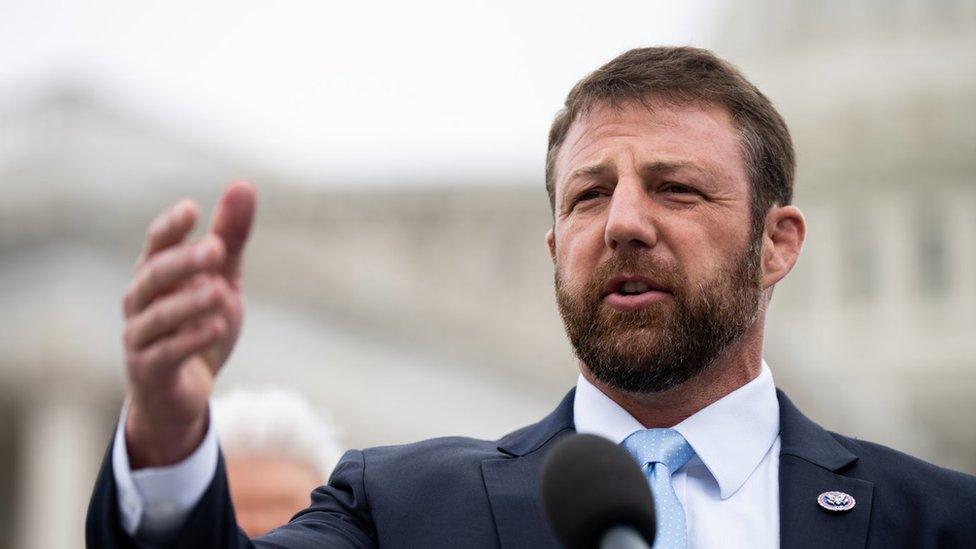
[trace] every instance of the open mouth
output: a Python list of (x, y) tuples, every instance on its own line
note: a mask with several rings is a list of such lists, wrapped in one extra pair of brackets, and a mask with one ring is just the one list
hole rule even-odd
[(651, 291), (651, 286), (645, 282), (639, 281), (626, 281), (621, 284), (616, 293), (624, 295), (635, 295)]
[(623, 310), (632, 310), (648, 306), (667, 298), (672, 295), (670, 291), (655, 282), (644, 277), (623, 275), (612, 278), (603, 288), (603, 302), (616, 309)]

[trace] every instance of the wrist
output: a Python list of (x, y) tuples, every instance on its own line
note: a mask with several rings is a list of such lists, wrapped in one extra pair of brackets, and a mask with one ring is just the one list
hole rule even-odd
[(131, 401), (126, 415), (124, 431), (130, 464), (132, 471), (150, 467), (162, 467), (176, 464), (184, 460), (198, 448), (206, 435), (209, 422), (207, 408), (195, 418), (185, 421), (154, 421), (151, 415), (146, 413), (136, 402)]

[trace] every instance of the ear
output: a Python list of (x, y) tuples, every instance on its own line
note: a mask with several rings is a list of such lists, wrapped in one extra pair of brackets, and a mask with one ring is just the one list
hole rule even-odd
[(555, 263), (556, 259), (556, 246), (554, 236), (554, 228), (550, 228), (547, 232), (545, 238), (548, 249), (553, 263)]
[(762, 242), (761, 262), (763, 289), (768, 289), (784, 278), (797, 262), (805, 237), (806, 229), (805, 220), (799, 209), (794, 206), (774, 206), (767, 214)]

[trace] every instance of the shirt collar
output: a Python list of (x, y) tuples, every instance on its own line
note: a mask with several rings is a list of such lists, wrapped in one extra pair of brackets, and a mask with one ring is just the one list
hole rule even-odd
[[(764, 360), (759, 376), (681, 422), (673, 428), (684, 436), (718, 484), (722, 499), (726, 499), (739, 490), (769, 451), (779, 434), (779, 408), (771, 372)], [(578, 379), (574, 403), (574, 421), (577, 432), (599, 435), (619, 445), (629, 434), (645, 428), (620, 406), (580, 375)]]

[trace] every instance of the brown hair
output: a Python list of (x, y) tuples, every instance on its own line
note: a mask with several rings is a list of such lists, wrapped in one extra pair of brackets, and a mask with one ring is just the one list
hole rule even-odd
[(596, 70), (575, 85), (567, 96), (564, 107), (556, 116), (550, 129), (546, 165), (546, 184), (551, 206), (555, 212), (555, 159), (572, 123), (596, 105), (620, 106), (623, 102), (638, 101), (649, 107), (652, 100), (683, 103), (700, 101), (719, 104), (727, 108), (739, 133), (750, 186), (750, 203), (754, 233), (762, 230), (766, 212), (775, 204), (783, 205), (791, 203), (795, 169), (794, 152), (790, 135), (785, 123), (770, 101), (733, 66), (707, 50), (689, 47), (648, 47), (627, 51)]

